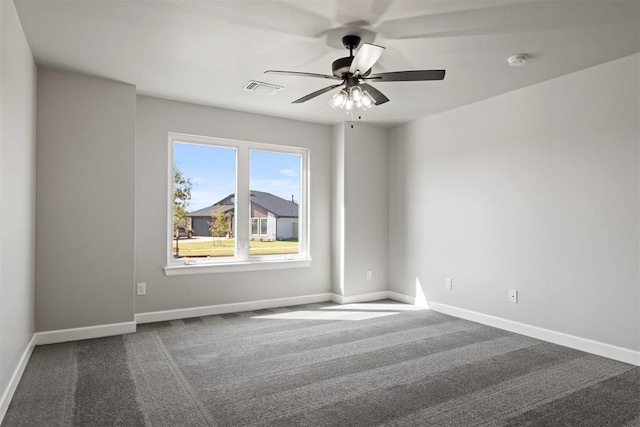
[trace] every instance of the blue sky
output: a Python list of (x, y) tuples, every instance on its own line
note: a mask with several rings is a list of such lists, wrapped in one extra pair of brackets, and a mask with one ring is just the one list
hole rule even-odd
[[(236, 158), (236, 150), (232, 148), (175, 142), (174, 147), (174, 161), (177, 168), (182, 172), (184, 176), (190, 178), (192, 183), (192, 196), (188, 209), (192, 211), (210, 206), (230, 194), (235, 192)], [(250, 177), (251, 189), (271, 193), (290, 201), (293, 194), (297, 203), (299, 201), (300, 187), (300, 156), (291, 154), (257, 151), (251, 151)]]

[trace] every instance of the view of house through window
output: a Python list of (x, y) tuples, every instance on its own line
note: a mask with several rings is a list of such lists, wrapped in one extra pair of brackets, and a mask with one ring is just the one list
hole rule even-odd
[(298, 227), (299, 219), (298, 206), (300, 195), (301, 156), (296, 154), (250, 150), (250, 200), (251, 222), (250, 255), (291, 254), (299, 252), (298, 241)]
[[(266, 256), (294, 257), (301, 254), (301, 201), (303, 197), (302, 184), (306, 159), (303, 150), (278, 147), (271, 150), (269, 145), (190, 137), (179, 138), (172, 138), (173, 158), (173, 210), (171, 254), (170, 259), (176, 261), (183, 259), (192, 262), (215, 262), (225, 260), (259, 259)], [(246, 209), (239, 208), (239, 202)]]
[(236, 191), (236, 164), (237, 154), (235, 148), (190, 143), (174, 142), (174, 203), (173, 258), (233, 257), (236, 253), (234, 240), (234, 195)]

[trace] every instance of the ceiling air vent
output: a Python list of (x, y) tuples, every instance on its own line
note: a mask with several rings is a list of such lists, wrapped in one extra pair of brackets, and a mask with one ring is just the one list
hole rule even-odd
[(284, 87), (276, 85), (257, 81), (249, 81), (243, 88), (244, 90), (261, 93), (273, 95), (277, 94)]

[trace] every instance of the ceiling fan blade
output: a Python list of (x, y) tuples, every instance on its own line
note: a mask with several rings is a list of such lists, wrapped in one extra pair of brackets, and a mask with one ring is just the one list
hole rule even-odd
[(290, 71), (268, 70), (263, 73), (268, 74), (275, 74), (284, 75), (301, 76), (308, 77), (323, 78), (337, 80), (341, 80), (339, 77), (328, 75), (313, 73), (302, 72)]
[(367, 43), (365, 43), (360, 47), (351, 64), (349, 72), (355, 75), (364, 75), (378, 61), (385, 49), (384, 47), (379, 46)]
[(445, 75), (445, 70), (413, 70), (409, 71), (403, 71), (373, 74), (363, 78), (369, 80), (373, 80), (377, 82), (392, 81), (420, 81), (439, 80), (443, 80)]
[(375, 88), (372, 86), (366, 83), (361, 83), (360, 86), (363, 90), (367, 91), (375, 101), (375, 105), (380, 105), (385, 103), (389, 101), (389, 99), (383, 94)]
[(302, 103), (303, 103), (318, 96), (330, 91), (338, 87), (342, 86), (343, 83), (339, 83), (341, 84), (333, 85), (329, 86), (309, 94), (296, 100), (292, 102), (293, 104)]

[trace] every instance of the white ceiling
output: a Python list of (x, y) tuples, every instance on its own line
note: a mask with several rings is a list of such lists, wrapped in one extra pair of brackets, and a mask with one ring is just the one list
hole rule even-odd
[[(356, 33), (366, 41), (387, 47), (374, 72), (420, 69), (447, 69), (445, 80), (429, 82), (382, 82), (374, 85), (392, 100), (367, 112), (361, 120), (391, 125), (427, 116), (640, 51), (640, 0), (558, 0), (554, 1), (508, 0), (431, 1), (427, 0), (170, 0), (14, 0), (37, 65), (74, 71), (135, 84), (141, 94), (225, 108), (322, 123), (337, 123), (345, 117), (327, 105), (331, 92), (300, 105), (290, 102), (334, 82), (330, 80), (262, 74), (269, 69), (331, 74), (331, 62), (349, 54), (340, 43), (341, 36)], [(251, 79), (285, 86), (277, 95), (248, 92), (241, 89)], [(526, 67), (508, 68), (506, 58), (522, 52), (532, 57)]]

